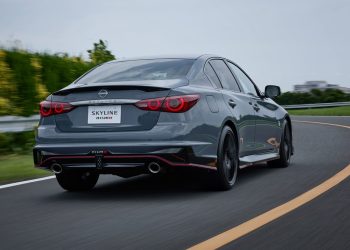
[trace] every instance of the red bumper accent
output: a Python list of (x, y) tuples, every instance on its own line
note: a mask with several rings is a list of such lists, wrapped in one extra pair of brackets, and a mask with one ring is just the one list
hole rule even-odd
[[(193, 163), (183, 163), (173, 162), (160, 156), (156, 155), (104, 155), (103, 158), (106, 159), (136, 159), (134, 158), (141, 159), (155, 159), (160, 161), (168, 165), (168, 166), (181, 167), (194, 167), (208, 169), (213, 170), (217, 170), (217, 168), (212, 166), (204, 165)], [(82, 156), (55, 156), (49, 157), (43, 161), (39, 164), (39, 168), (43, 166), (43, 164), (48, 163), (51, 161), (56, 161), (62, 159), (93, 159), (96, 157), (93, 155), (84, 155)]]

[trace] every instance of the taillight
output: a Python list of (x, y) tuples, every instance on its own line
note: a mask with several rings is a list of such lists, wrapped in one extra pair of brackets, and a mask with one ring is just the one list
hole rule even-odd
[(139, 101), (136, 103), (135, 104), (139, 109), (153, 111), (160, 111), (165, 97), (160, 98), (148, 99)]
[(150, 99), (142, 100), (136, 103), (134, 105), (143, 110), (168, 112), (177, 113), (185, 112), (195, 105), (199, 99), (201, 97), (198, 95), (185, 95), (181, 96), (175, 96)]
[(71, 111), (75, 107), (68, 103), (58, 102), (42, 101), (40, 104), (40, 115), (43, 117), (45, 117), (53, 115), (65, 113)]

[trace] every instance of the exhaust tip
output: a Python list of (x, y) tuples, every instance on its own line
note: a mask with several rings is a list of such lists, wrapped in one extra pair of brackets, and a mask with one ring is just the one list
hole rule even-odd
[(63, 170), (61, 165), (57, 163), (55, 163), (51, 165), (51, 171), (56, 174), (58, 174), (62, 173), (62, 169)]
[(149, 172), (153, 174), (156, 174), (160, 172), (161, 170), (161, 168), (159, 164), (155, 162), (151, 162), (150, 164), (149, 162), (148, 168)]

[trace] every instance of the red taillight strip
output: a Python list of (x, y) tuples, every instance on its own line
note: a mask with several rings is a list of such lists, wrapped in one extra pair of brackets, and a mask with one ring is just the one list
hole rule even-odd
[[(192, 163), (180, 163), (172, 162), (160, 156), (154, 155), (105, 155), (104, 158), (107, 159), (119, 158), (120, 159), (144, 158), (153, 159), (157, 159), (171, 166), (195, 167), (213, 170), (217, 170), (217, 168), (215, 167), (204, 165)], [(92, 155), (90, 156), (58, 156), (50, 157), (46, 159), (42, 162), (40, 163), (40, 167), (45, 163), (49, 161), (60, 159), (81, 159), (79, 158), (88, 159), (92, 159), (96, 157)]]
[(191, 108), (197, 103), (200, 98), (200, 95), (194, 94), (195, 95), (191, 95), (173, 96), (165, 97), (149, 99), (142, 100), (135, 103), (135, 106), (143, 110), (156, 111), (168, 112), (175, 113), (180, 113), (188, 111)]
[(70, 111), (75, 108), (74, 106), (69, 103), (61, 102), (42, 101), (40, 104), (40, 115), (43, 117), (47, 117), (52, 115), (65, 113)]
[(162, 161), (172, 166), (189, 166), (202, 168), (216, 170), (218, 169), (215, 167), (204, 165), (192, 163), (178, 163), (172, 162), (162, 157), (155, 155), (139, 155), (123, 156), (119, 156), (113, 155), (111, 156), (105, 156), (103, 157), (107, 159), (110, 158), (154, 158)]
[(162, 98), (157, 98), (141, 100), (135, 103), (134, 105), (140, 109), (144, 110), (155, 111), (160, 111), (165, 97), (160, 97)]

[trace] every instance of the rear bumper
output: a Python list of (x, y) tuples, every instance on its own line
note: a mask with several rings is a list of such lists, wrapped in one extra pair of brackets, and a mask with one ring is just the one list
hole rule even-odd
[(34, 147), (33, 154), (35, 167), (43, 169), (50, 169), (53, 163), (57, 163), (61, 165), (63, 169), (85, 169), (94, 170), (103, 173), (113, 173), (114, 170), (127, 169), (143, 169), (151, 162), (155, 162), (166, 168), (182, 167), (191, 168), (199, 168), (212, 170), (216, 170), (216, 157), (212, 156), (195, 155), (193, 148), (201, 147), (205, 147), (202, 142), (185, 142), (187, 141), (176, 142), (172, 141), (170, 145), (164, 142), (153, 142), (125, 143), (110, 143), (106, 144), (102, 143), (95, 144), (91, 143), (87, 144), (76, 143), (62, 144), (39, 144)]

